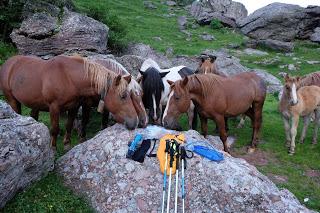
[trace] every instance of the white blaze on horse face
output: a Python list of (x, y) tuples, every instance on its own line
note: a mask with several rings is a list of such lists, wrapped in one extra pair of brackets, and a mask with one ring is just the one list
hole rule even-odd
[(167, 115), (170, 102), (172, 95), (173, 97), (174, 91), (171, 91), (171, 92), (168, 99), (165, 110), (163, 116), (162, 124), (164, 124), (164, 120)]
[(154, 113), (153, 118), (156, 122), (157, 118), (156, 108), (157, 109), (156, 103), (155, 96), (156, 95), (152, 94), (153, 104)]
[(291, 94), (292, 94), (293, 103), (294, 105), (298, 103), (297, 94), (296, 87), (295, 83), (293, 83), (292, 88)]

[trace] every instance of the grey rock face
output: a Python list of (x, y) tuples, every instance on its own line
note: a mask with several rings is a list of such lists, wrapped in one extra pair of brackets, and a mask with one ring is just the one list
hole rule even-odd
[(124, 53), (126, 55), (134, 55), (139, 56), (146, 59), (146, 58), (150, 58), (154, 60), (158, 63), (161, 68), (170, 68), (172, 65), (169, 59), (162, 54), (157, 52), (154, 50), (148, 45), (142, 44), (143, 43), (139, 43), (137, 44), (133, 44), (129, 45), (127, 49)]
[(182, 30), (186, 29), (187, 21), (187, 20), (186, 16), (180, 16), (179, 15), (178, 20), (179, 29)]
[(199, 24), (210, 24), (211, 20), (216, 19), (220, 21), (225, 25), (231, 27), (236, 27), (236, 20), (242, 19), (246, 17), (248, 13), (245, 7), (245, 6), (240, 3), (229, 0), (209, 0), (207, 1), (194, 1), (192, 5), (191, 6), (190, 12), (192, 16), (194, 16)]
[(9, 105), (0, 100), (0, 208), (2, 208), (17, 192), (22, 190), (45, 175), (53, 169), (54, 161), (54, 154), (50, 146), (50, 136), (48, 128), (44, 124), (36, 122), (33, 118), (21, 116), (15, 113)]
[(70, 11), (65, 7), (61, 24), (59, 23), (58, 18), (46, 13), (37, 13), (24, 20), (20, 28), (13, 31), (10, 36), (12, 40), (16, 45), (20, 54), (30, 54), (39, 56), (50, 55), (57, 55), (69, 51), (81, 51), (86, 50), (98, 53), (106, 53), (108, 30), (109, 30), (107, 26), (89, 17)]
[[(159, 170), (158, 158), (146, 158), (143, 164), (125, 158), (128, 147), (127, 143), (134, 138), (136, 131), (141, 133), (145, 130), (140, 129), (133, 131), (128, 131), (121, 125), (117, 124), (102, 131), (94, 138), (75, 147), (57, 161), (57, 171), (63, 178), (65, 184), (75, 192), (85, 197), (98, 212), (161, 212), (163, 176)], [(186, 193), (186, 212), (205, 212), (209, 211), (218, 212), (312, 212), (301, 205), (295, 196), (286, 189), (279, 190), (267, 177), (263, 175), (253, 166), (242, 159), (232, 157), (224, 152), (225, 160), (219, 163), (209, 161), (197, 155), (188, 160), (188, 166), (185, 173)], [(208, 141), (196, 132), (191, 130), (184, 133), (188, 141), (195, 140), (205, 141), (214, 145), (221, 142), (215, 136)], [(178, 208), (181, 209), (181, 188), (178, 194)], [(172, 188), (171, 209), (174, 209), (174, 193)]]
[(318, 28), (315, 28), (314, 33), (310, 36), (310, 40), (314, 42), (320, 43), (320, 27), (316, 27)]
[(124, 55), (120, 57), (116, 57), (116, 60), (125, 67), (128, 71), (132, 75), (136, 78), (138, 76), (139, 72), (140, 69), (143, 62), (144, 62), (145, 58), (135, 55)]
[(284, 41), (291, 41), (296, 38), (304, 39), (309, 38), (312, 33), (314, 28), (319, 25), (320, 21), (320, 7), (313, 7), (303, 8), (297, 5), (293, 5), (281, 3), (273, 3), (257, 10), (246, 18), (237, 21), (238, 26), (244, 34), (252, 38), (261, 40), (270, 39)]
[(145, 8), (150, 9), (157, 9), (157, 6), (151, 1), (144, 1), (143, 4)]
[(263, 70), (258, 69), (254, 69), (253, 72), (254, 72), (264, 80), (267, 86), (267, 91), (268, 93), (272, 93), (279, 92), (282, 88), (282, 84), (280, 80), (274, 76)]
[(245, 45), (250, 48), (265, 47), (270, 48), (270, 49), (282, 52), (292, 52), (294, 49), (294, 43), (292, 42), (287, 42), (276, 40), (271, 39), (261, 40), (254, 40), (250, 39), (252, 40), (248, 40)]

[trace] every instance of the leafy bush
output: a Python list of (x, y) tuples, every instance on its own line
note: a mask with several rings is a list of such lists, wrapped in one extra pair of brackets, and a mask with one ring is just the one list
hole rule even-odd
[(128, 41), (126, 37), (127, 33), (126, 26), (123, 21), (120, 20), (117, 15), (107, 10), (101, 8), (97, 6), (92, 6), (89, 7), (91, 8), (78, 8), (79, 11), (85, 13), (89, 16), (105, 24), (109, 27), (109, 33), (108, 44), (109, 48), (115, 52), (120, 52), (128, 45)]
[(6, 41), (10, 41), (9, 36), (13, 28), (17, 27), (21, 21), (21, 15), (24, 3), (24, 1), (22, 0), (14, 0), (16, 1), (8, 0), (2, 0), (4, 1), (0, 1), (0, 12), (1, 10), (0, 19), (0, 40)]
[(210, 24), (211, 28), (214, 29), (220, 29), (224, 28), (224, 27), (221, 22), (217, 19), (213, 19)]

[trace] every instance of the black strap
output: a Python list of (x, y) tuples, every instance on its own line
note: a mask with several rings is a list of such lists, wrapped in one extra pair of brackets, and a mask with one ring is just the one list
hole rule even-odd
[(153, 141), (153, 145), (151, 150), (150, 151), (147, 155), (149, 157), (154, 157), (158, 156), (154, 153), (153, 152), (153, 151), (155, 147), (155, 145), (157, 141), (157, 139), (148, 139), (146, 140), (150, 140), (150, 144), (152, 140)]

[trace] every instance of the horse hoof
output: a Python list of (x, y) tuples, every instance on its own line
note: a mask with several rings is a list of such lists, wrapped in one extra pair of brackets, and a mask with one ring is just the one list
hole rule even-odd
[(249, 147), (247, 152), (250, 154), (251, 153), (255, 152), (255, 148)]

